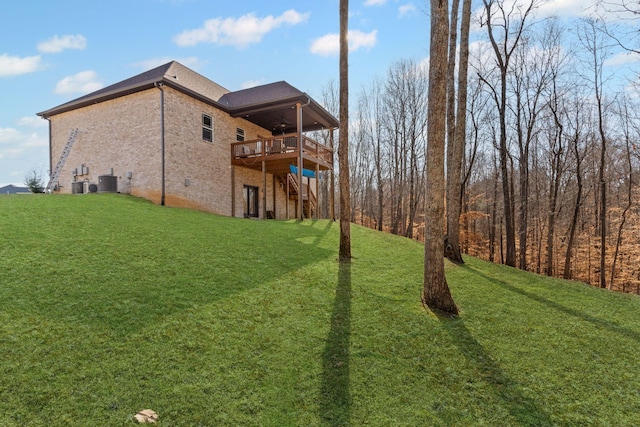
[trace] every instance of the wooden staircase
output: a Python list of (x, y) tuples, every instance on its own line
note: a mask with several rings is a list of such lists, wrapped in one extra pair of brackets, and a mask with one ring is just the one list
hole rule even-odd
[[(309, 189), (307, 184), (303, 183), (302, 188), (303, 214), (305, 218), (313, 218), (317, 208), (317, 199), (315, 194)], [(289, 186), (289, 200), (297, 200), (300, 189), (296, 174), (286, 173), (288, 174), (277, 176), (284, 189), (287, 189), (287, 182)]]

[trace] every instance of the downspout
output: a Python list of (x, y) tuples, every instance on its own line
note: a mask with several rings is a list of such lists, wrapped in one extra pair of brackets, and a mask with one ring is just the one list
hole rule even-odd
[(52, 125), (50, 119), (46, 116), (43, 115), (42, 118), (48, 121), (49, 141), (49, 178), (47, 182), (50, 182), (52, 177), (53, 170), (52, 159)]
[(154, 85), (156, 87), (160, 90), (161, 94), (160, 99), (160, 110), (161, 132), (161, 198), (160, 205), (165, 206), (165, 141), (164, 104), (164, 93), (163, 86), (162, 82), (155, 82)]

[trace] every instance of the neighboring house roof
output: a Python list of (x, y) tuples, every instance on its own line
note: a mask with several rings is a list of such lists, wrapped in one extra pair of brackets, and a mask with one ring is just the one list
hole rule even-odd
[(22, 187), (11, 185), (5, 185), (7, 186), (0, 187), (0, 194), (30, 194), (31, 192), (28, 187)]
[(296, 127), (296, 109), (292, 108), (298, 103), (305, 106), (303, 114), (303, 130), (307, 131), (325, 128), (338, 127), (338, 121), (308, 95), (283, 81), (234, 92), (229, 91), (216, 83), (175, 61), (168, 63), (45, 111), (37, 114), (46, 118), (69, 111), (151, 88), (160, 84), (172, 87), (206, 103), (222, 110), (234, 117), (242, 117), (274, 133), (295, 131)]

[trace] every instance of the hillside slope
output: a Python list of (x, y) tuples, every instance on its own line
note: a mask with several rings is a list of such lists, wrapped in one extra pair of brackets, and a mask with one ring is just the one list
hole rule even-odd
[(447, 277), (462, 317), (443, 321), (421, 307), (423, 246), (413, 241), (352, 225), (353, 261), (351, 267), (340, 267), (337, 262), (339, 224), (326, 221), (260, 221), (226, 218), (188, 210), (164, 208), (124, 195), (87, 195), (79, 196), (0, 196), (0, 426), (122, 425), (132, 423), (135, 412), (149, 407), (159, 413), (161, 425), (231, 425), (281, 426), (346, 425), (408, 426), (513, 425), (640, 425), (640, 382), (638, 358), (640, 351), (640, 299), (467, 258), (465, 266), (447, 265)]

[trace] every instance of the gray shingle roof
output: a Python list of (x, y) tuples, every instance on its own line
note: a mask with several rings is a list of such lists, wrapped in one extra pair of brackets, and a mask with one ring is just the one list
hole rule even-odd
[(213, 104), (228, 90), (214, 82), (175, 61), (165, 64), (91, 93), (37, 114), (44, 117), (48, 117), (92, 104), (115, 98), (153, 87), (157, 83), (163, 83), (197, 96)]
[(232, 109), (246, 107), (252, 105), (259, 104), (297, 97), (305, 96), (305, 94), (284, 81), (273, 83), (254, 87), (242, 90), (226, 93), (219, 100), (220, 103)]
[[(58, 114), (151, 88), (158, 83), (172, 87), (206, 103), (214, 106), (228, 113), (234, 117), (242, 117), (268, 130), (290, 132), (296, 125), (295, 110), (291, 111), (296, 104), (306, 105), (305, 109), (309, 114), (303, 120), (304, 130), (312, 130), (338, 126), (338, 121), (321, 106), (305, 93), (283, 81), (232, 92), (203, 76), (175, 61), (165, 64), (45, 111), (37, 114), (46, 118)], [(289, 123), (287, 128), (276, 128), (275, 124), (280, 121)]]

